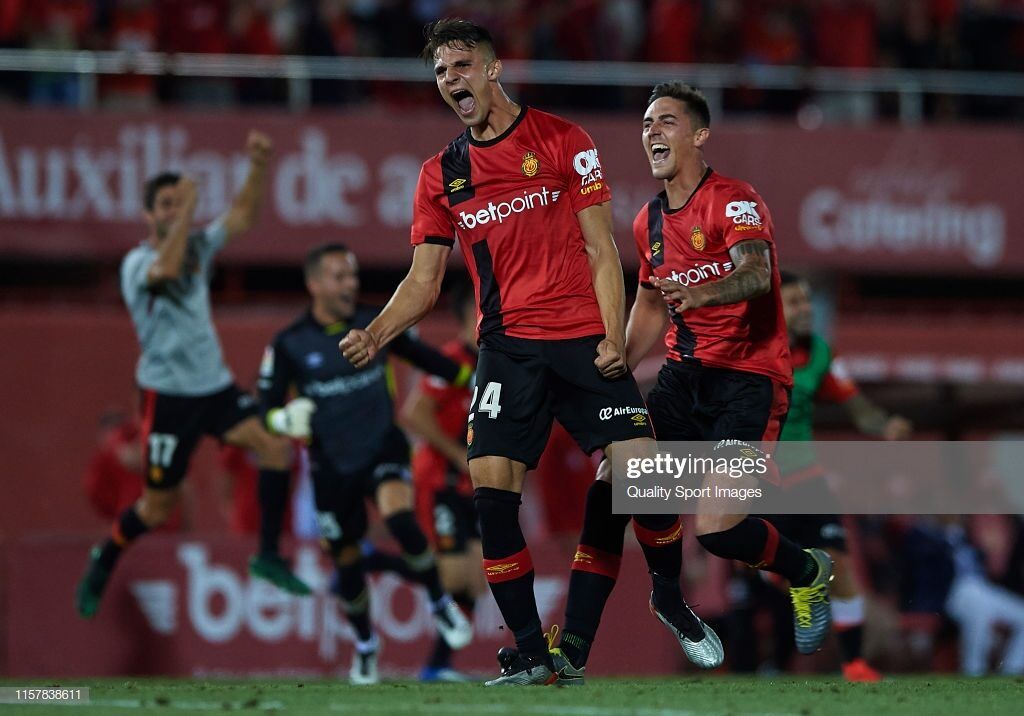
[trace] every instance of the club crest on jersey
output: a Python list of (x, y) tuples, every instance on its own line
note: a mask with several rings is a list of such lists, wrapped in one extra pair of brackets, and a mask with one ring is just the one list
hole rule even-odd
[(700, 226), (696, 226), (692, 228), (691, 235), (691, 243), (694, 249), (698, 251), (703, 251), (706, 245), (706, 240)]
[(523, 157), (521, 168), (523, 175), (527, 177), (533, 177), (539, 172), (539, 161), (534, 152), (527, 152)]

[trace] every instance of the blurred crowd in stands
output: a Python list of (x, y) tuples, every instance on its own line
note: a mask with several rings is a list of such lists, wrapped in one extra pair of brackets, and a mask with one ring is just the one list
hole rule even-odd
[[(421, 26), (434, 19), (452, 14), (485, 23), (496, 35), (501, 56), (510, 59), (716, 63), (842, 67), (883, 67), (1007, 71), (1024, 70), (1024, 0), (531, 0), (0, 0), (0, 48), (77, 49), (273, 55), (412, 57), (422, 49)], [(282, 82), (268, 80), (220, 81), (126, 76), (103, 79), (101, 97), (105, 103), (147, 107), (162, 101), (215, 103), (283, 103), (287, 89)], [(67, 77), (37, 76), (31, 80), (0, 79), (0, 94), (37, 103), (75, 104), (78, 89)], [(369, 90), (333, 82), (314, 87), (314, 103), (336, 104), (365, 98)], [(616, 108), (633, 95), (595, 91), (562, 98), (592, 108)], [(730, 110), (787, 110), (757, 94), (727, 98)]]

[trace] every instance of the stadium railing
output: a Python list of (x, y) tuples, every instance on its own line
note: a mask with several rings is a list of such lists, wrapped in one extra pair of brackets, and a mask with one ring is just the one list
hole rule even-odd
[[(668, 77), (683, 79), (701, 88), (708, 97), (713, 115), (719, 115), (724, 90), (742, 87), (770, 91), (798, 90), (845, 95), (874, 95), (889, 93), (898, 96), (898, 119), (905, 124), (915, 124), (923, 120), (925, 96), (942, 94), (1012, 98), (1024, 97), (1024, 74), (1009, 72), (978, 72), (873, 68), (857, 69), (789, 66), (508, 60), (504, 62), (505, 78), (511, 84), (635, 87), (647, 87)], [(300, 112), (310, 105), (310, 81), (319, 80), (382, 81), (416, 83), (430, 81), (420, 59), (404, 58), (272, 56), (224, 55), (110, 51), (61, 51), (0, 49), (0, 71), (63, 73), (78, 75), (80, 109), (95, 107), (99, 74), (173, 75), (182, 77), (277, 78), (288, 81), (288, 107)]]

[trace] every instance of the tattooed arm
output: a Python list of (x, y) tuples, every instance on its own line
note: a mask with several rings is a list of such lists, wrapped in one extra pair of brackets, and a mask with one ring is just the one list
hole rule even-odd
[(694, 287), (688, 287), (669, 279), (652, 279), (654, 286), (661, 291), (663, 300), (673, 306), (677, 313), (702, 307), (724, 305), (745, 301), (768, 293), (771, 288), (771, 274), (770, 251), (768, 244), (762, 240), (746, 240), (733, 245), (729, 253), (735, 267), (729, 275), (719, 280)]

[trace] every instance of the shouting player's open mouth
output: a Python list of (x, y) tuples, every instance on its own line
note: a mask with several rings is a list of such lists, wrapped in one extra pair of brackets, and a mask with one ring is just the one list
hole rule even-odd
[(651, 160), (653, 166), (659, 166), (665, 163), (670, 155), (670, 150), (667, 144), (655, 142), (651, 144)]
[(463, 89), (452, 91), (451, 96), (455, 102), (461, 115), (467, 117), (471, 116), (475, 112), (476, 106), (476, 101), (472, 94), (467, 90)]

